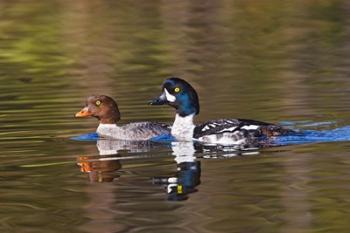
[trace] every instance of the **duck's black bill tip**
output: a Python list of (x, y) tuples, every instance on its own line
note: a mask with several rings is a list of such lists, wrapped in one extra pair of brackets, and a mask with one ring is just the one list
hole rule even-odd
[(152, 100), (151, 100), (147, 103), (150, 105), (163, 105), (167, 103), (168, 102), (159, 98), (157, 98)]

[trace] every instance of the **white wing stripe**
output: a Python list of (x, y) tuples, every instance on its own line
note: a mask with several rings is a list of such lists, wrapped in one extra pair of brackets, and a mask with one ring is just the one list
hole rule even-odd
[(222, 130), (218, 131), (218, 133), (220, 133), (226, 131), (233, 131), (238, 127), (229, 127), (231, 128), (226, 128)]
[(201, 130), (203, 131), (205, 131), (211, 128), (207, 125), (208, 126), (206, 126)]
[(251, 130), (255, 130), (259, 128), (259, 126), (257, 125), (245, 125), (247, 126), (243, 126), (242, 129)]

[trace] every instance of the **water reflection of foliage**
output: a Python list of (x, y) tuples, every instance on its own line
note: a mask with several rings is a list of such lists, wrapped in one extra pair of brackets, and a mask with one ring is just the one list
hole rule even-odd
[[(86, 127), (95, 128), (95, 120), (90, 123), (72, 122), (72, 114), (88, 94), (101, 92), (115, 96), (120, 104), (124, 120), (157, 119), (171, 121), (173, 112), (162, 108), (149, 110), (143, 107), (144, 100), (150, 98), (150, 92), (158, 92), (159, 86), (165, 75), (173, 74), (180, 75), (193, 82), (198, 89), (203, 107), (200, 119), (239, 116), (271, 121), (282, 119), (325, 118), (318, 120), (347, 119), (347, 111), (349, 79), (348, 58), (349, 51), (348, 28), (349, 2), (340, 0), (290, 1), (161, 1), (146, 1), (133, 4), (122, 1), (4, 1), (0, 3), (1, 17), (0, 29), (1, 111), (2, 139), (8, 141), (18, 137), (26, 139), (16, 143), (16, 151), (5, 141), (3, 153), (15, 156), (20, 151), (26, 151), (28, 156), (36, 155), (50, 135), (73, 135), (79, 132), (86, 132)], [(247, 230), (254, 226), (265, 226), (260, 219), (251, 218), (253, 213), (258, 216), (265, 210), (263, 218), (268, 220), (269, 229), (276, 229), (283, 224), (271, 225), (270, 217), (284, 210), (290, 232), (310, 227), (312, 218), (299, 218), (310, 213), (316, 218), (321, 215), (322, 222), (315, 222), (328, 228), (336, 221), (340, 231), (347, 226), (347, 214), (336, 199), (332, 199), (324, 192), (301, 192), (312, 178), (310, 174), (316, 167), (310, 156), (297, 156), (272, 163), (271, 175), (265, 180), (266, 164), (253, 164), (245, 174), (245, 169), (237, 169), (244, 177), (232, 170), (233, 182), (227, 182), (227, 177), (220, 177), (222, 171), (218, 171), (215, 181), (217, 188), (227, 187), (227, 183), (232, 184), (240, 203), (248, 199), (247, 206), (239, 206), (230, 212), (223, 212), (219, 202), (209, 203), (214, 216), (237, 214), (236, 219), (249, 216), (250, 221), (237, 227)], [(275, 211), (266, 212), (269, 198), (257, 201), (254, 191), (261, 190), (268, 184), (278, 184), (273, 187), (268, 187), (269, 197), (273, 197)], [(44, 152), (50, 158), (76, 149), (77, 145), (65, 144), (59, 148), (51, 145)], [(314, 203), (310, 199), (320, 203), (330, 203), (320, 211), (311, 208)], [(57, 203), (76, 203), (83, 198), (79, 196), (70, 202), (57, 196)], [(58, 189), (66, 180), (56, 178), (54, 189)], [(36, 177), (35, 181), (39, 184), (50, 176)], [(318, 179), (312, 188), (321, 186)], [(347, 193), (333, 192), (334, 197)], [(255, 203), (260, 209), (253, 208), (251, 203)], [(291, 185), (283, 189), (286, 181)], [(48, 169), (47, 174), (57, 175)], [(225, 224), (215, 225), (225, 229)], [(297, 160), (297, 166), (289, 165)], [(52, 205), (51, 199), (45, 204)], [(67, 219), (71, 217), (61, 212)], [(55, 225), (63, 231), (67, 230)]]

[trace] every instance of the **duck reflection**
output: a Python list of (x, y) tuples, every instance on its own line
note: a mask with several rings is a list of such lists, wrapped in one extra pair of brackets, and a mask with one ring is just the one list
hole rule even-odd
[(81, 172), (86, 173), (87, 173), (91, 182), (111, 182), (119, 178), (120, 174), (116, 173), (116, 171), (120, 170), (122, 166), (119, 160), (103, 160), (101, 161), (99, 156), (79, 156), (77, 164), (81, 167), (80, 168)]
[(194, 155), (196, 151), (193, 142), (172, 142), (171, 146), (172, 146), (173, 155), (175, 155), (175, 159), (177, 166), (177, 171), (173, 176), (153, 177), (153, 183), (156, 184), (163, 185), (167, 192), (168, 200), (173, 201), (180, 201), (188, 199), (188, 194), (192, 193), (197, 191), (196, 187), (200, 184), (201, 169), (201, 165), (200, 161), (197, 161)]
[[(215, 159), (228, 158), (241, 155), (258, 154), (257, 148), (251, 148), (243, 150), (239, 150), (231, 147), (208, 147), (192, 142), (171, 142), (171, 148), (177, 168), (175, 174), (168, 176), (156, 176), (152, 177), (152, 183), (163, 186), (167, 193), (168, 200), (179, 201), (188, 199), (189, 194), (197, 191), (197, 187), (200, 183), (201, 169), (201, 162), (196, 158), (207, 159)], [(121, 170), (123, 160), (142, 159), (153, 159), (158, 156), (149, 153), (155, 144), (148, 141), (126, 141), (106, 139), (99, 139), (96, 146), (100, 155), (90, 156), (83, 155), (78, 157), (77, 163), (80, 167), (81, 172), (88, 174), (90, 182), (112, 182), (119, 179), (122, 173)], [(197, 156), (194, 155), (198, 152)]]
[(120, 177), (120, 173), (116, 172), (122, 168), (121, 159), (120, 155), (124, 152), (138, 153), (142, 152), (146, 152), (150, 150), (150, 142), (144, 141), (131, 141), (113, 140), (101, 139), (97, 141), (96, 146), (100, 154), (96, 156), (87, 156), (83, 155), (78, 157), (77, 165), (80, 167), (81, 172), (88, 174), (90, 182), (112, 182)]

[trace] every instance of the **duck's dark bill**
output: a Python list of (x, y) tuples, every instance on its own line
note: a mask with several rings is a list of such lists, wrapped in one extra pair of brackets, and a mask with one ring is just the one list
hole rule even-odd
[(168, 104), (168, 101), (164, 98), (161, 96), (159, 97), (154, 99), (149, 102), (150, 105), (161, 105)]

